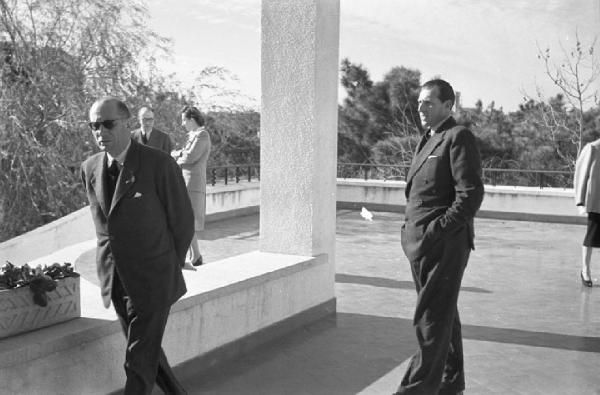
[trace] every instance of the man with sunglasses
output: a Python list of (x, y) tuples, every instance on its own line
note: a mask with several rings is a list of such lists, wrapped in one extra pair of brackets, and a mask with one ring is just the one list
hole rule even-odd
[(173, 374), (162, 349), (161, 344), (170, 308), (187, 290), (181, 270), (194, 232), (193, 212), (179, 165), (167, 154), (131, 140), (127, 123), (131, 113), (124, 102), (112, 97), (103, 97), (93, 104), (89, 113), (91, 131), (100, 151), (83, 162), (81, 172), (97, 234), (97, 268), (104, 305), (108, 308), (112, 302), (127, 338), (124, 368), (126, 373), (125, 394), (151, 394), (155, 381), (166, 394), (182, 394), (186, 393)]

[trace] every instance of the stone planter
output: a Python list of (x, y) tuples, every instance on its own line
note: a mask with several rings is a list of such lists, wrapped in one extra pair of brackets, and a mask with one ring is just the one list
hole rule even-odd
[(44, 307), (36, 305), (33, 301), (33, 295), (28, 286), (11, 289), (0, 290), (0, 339), (10, 336), (59, 323), (81, 316), (80, 290), (80, 277), (68, 277), (57, 280), (57, 286), (55, 290), (47, 293), (48, 299), (48, 305)]

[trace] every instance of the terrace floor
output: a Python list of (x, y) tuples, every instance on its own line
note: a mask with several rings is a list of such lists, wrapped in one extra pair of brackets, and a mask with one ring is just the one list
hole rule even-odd
[[(476, 249), (472, 254), (463, 280), (459, 306), (463, 328), (467, 394), (569, 394), (575, 395), (600, 394), (600, 287), (584, 288), (579, 281), (580, 247), (586, 226), (482, 219), (476, 219)], [(341, 210), (337, 212), (336, 279), (337, 313), (256, 349), (247, 355), (204, 372), (180, 371), (181, 379), (190, 394), (274, 394), (281, 395), (390, 394), (394, 392), (403, 374), (407, 360), (415, 350), (416, 340), (411, 322), (416, 296), (407, 261), (401, 250), (399, 231), (403, 214), (376, 212), (372, 222), (364, 221), (356, 211)], [(258, 249), (258, 215), (209, 223), (201, 244), (207, 264), (217, 264), (218, 259)], [(93, 251), (79, 258), (78, 268), (87, 279), (94, 280)], [(600, 250), (594, 257), (593, 273), (600, 274)]]

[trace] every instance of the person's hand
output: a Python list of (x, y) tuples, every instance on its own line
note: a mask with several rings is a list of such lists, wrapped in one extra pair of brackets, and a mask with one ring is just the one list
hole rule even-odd
[(583, 215), (587, 214), (586, 207), (584, 206), (577, 206), (578, 213), (579, 215)]
[(172, 151), (171, 152), (171, 156), (176, 159), (180, 156), (180, 151), (178, 150), (174, 150)]
[(182, 270), (187, 270), (196, 271), (197, 269), (193, 266), (191, 262), (186, 261), (184, 264), (184, 267), (183, 265)]

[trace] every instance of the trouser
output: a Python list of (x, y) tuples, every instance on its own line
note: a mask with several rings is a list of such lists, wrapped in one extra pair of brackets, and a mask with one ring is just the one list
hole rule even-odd
[(416, 331), (419, 348), (412, 358), (398, 390), (398, 394), (415, 395), (453, 394), (463, 390), (465, 386), (461, 326), (457, 306), (458, 297), (463, 274), (470, 254), (470, 245), (468, 237), (468, 228), (465, 227), (456, 233), (436, 242), (425, 256), (410, 263), (413, 277), (418, 295), (413, 323)]
[(161, 346), (162, 339), (169, 314), (170, 307), (160, 311), (144, 313), (136, 312), (115, 270), (115, 275), (113, 279), (112, 301), (127, 340), (127, 344), (124, 367), (127, 376), (124, 395), (132, 395), (151, 394), (155, 381), (165, 394), (173, 395), (187, 394), (174, 375)]

